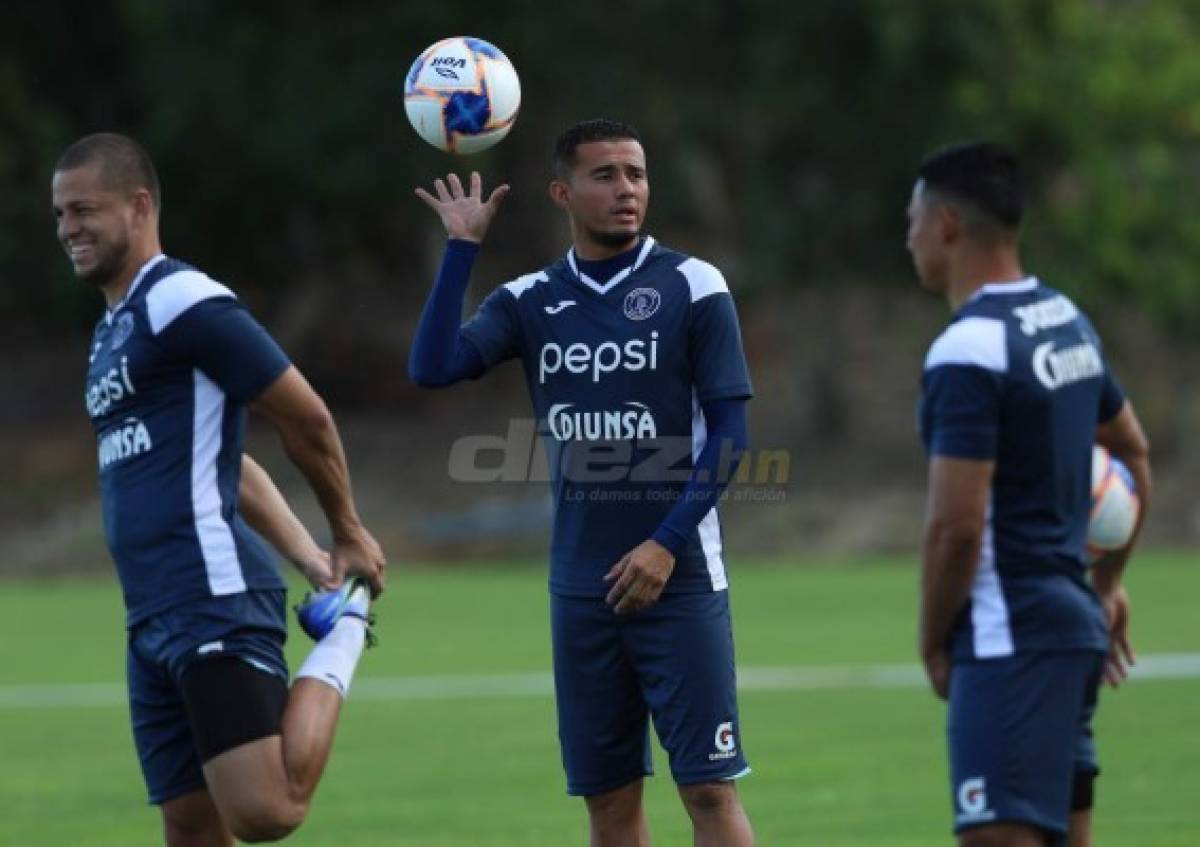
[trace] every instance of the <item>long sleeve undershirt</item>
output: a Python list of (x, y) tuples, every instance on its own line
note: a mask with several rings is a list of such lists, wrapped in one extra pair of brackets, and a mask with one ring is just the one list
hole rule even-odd
[[(479, 351), (460, 331), (465, 294), (479, 244), (452, 238), (448, 243), (434, 286), (420, 317), (409, 358), (408, 371), (414, 382), (423, 387), (441, 387), (482, 376), (487, 365)], [(681, 551), (703, 518), (717, 503), (733, 475), (747, 445), (745, 398), (708, 400), (701, 404), (707, 431), (707, 441), (695, 460), (689, 479), (677, 502), (651, 537), (675, 555)]]

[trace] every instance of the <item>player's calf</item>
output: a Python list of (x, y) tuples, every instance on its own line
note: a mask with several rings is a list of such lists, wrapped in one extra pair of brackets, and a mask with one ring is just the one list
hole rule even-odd
[(161, 805), (164, 841), (167, 847), (234, 847), (234, 839), (222, 820), (210, 795), (206, 790), (200, 789), (166, 801)]
[(615, 790), (585, 797), (589, 818), (590, 841), (591, 847), (650, 847), (651, 842), (642, 804), (643, 780), (639, 778)]

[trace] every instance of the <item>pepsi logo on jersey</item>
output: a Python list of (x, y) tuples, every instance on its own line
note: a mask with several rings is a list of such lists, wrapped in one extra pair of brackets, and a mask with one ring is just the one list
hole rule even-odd
[(622, 370), (634, 372), (646, 369), (653, 370), (657, 369), (657, 343), (659, 332), (653, 331), (648, 342), (642, 339), (631, 339), (622, 346), (610, 341), (602, 342), (594, 348), (588, 344), (581, 342), (572, 343), (565, 348), (554, 342), (543, 344), (539, 356), (539, 383), (546, 384), (547, 377), (564, 369), (570, 374), (584, 374), (590, 372), (592, 383), (598, 383), (603, 375)]
[(127, 356), (121, 356), (119, 370), (116, 366), (87, 384), (85, 395), (85, 405), (90, 416), (94, 418), (99, 417), (107, 413), (113, 404), (119, 402), (127, 396), (135, 395), (136, 391), (129, 373)]

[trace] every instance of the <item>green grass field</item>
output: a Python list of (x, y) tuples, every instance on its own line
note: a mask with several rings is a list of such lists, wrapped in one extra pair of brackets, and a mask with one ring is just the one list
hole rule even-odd
[[(366, 656), (345, 711), (334, 754), (309, 819), (291, 842), (302, 845), (585, 845), (583, 805), (565, 795), (556, 742), (553, 702), (544, 685), (550, 661), (544, 571), (528, 564), (509, 568), (392, 569), (390, 591), (378, 607), (382, 646)], [(58, 581), (0, 583), (0, 635), (5, 665), (0, 687), (0, 842), (17, 845), (141, 845), (159, 842), (158, 811), (146, 806), (123, 700), (123, 634), (119, 594), (111, 582)], [(924, 689), (910, 685), (880, 688), (850, 676), (841, 683), (804, 687), (805, 675), (774, 686), (752, 685), (741, 693), (743, 743), (755, 770), (740, 786), (762, 845), (913, 847), (949, 843), (949, 800), (942, 735), (943, 706)], [(876, 561), (837, 564), (766, 562), (734, 567), (733, 598), (739, 665), (746, 671), (913, 663), (915, 574), (911, 563)], [(1200, 841), (1197, 764), (1200, 760), (1200, 678), (1146, 678), (1104, 696), (1097, 728), (1105, 774), (1098, 785), (1097, 847), (1195, 847)], [(1200, 653), (1195, 598), (1200, 595), (1200, 570), (1192, 556), (1144, 556), (1130, 573), (1136, 645), (1143, 654)], [(647, 783), (649, 814), (656, 845), (682, 845), (691, 839), (660, 751), (657, 777)], [(308, 648), (301, 634), (290, 644), (293, 667)], [(62, 705), (22, 705), (54, 694), (63, 697)]]

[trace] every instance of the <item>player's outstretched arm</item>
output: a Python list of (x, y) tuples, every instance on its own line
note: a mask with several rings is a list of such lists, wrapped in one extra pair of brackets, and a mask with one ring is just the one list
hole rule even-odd
[(248, 455), (243, 455), (239, 488), (239, 511), (248, 523), (268, 541), (280, 554), (290, 561), (313, 587), (326, 590), (334, 586), (329, 554), (318, 545), (308, 530), (292, 510), (285, 498), (267, 472)]
[(378, 543), (361, 523), (353, 500), (347, 463), (336, 425), (326, 405), (295, 367), (291, 366), (255, 399), (251, 407), (270, 421), (277, 430), (288, 456), (306, 477), (328, 519), (334, 542), (331, 565), (333, 582), (339, 585), (347, 575), (360, 576), (367, 580), (376, 596), (383, 589), (385, 557)]
[(472, 172), (469, 179), (469, 191), (465, 192), (459, 177), (451, 172), (445, 179), (437, 178), (434, 183), (435, 196), (422, 188), (415, 189), (416, 195), (438, 214), (450, 238), (482, 243), (491, 223), (510, 189), (507, 184), (502, 184), (493, 190), (486, 201), (483, 200), (482, 179), (478, 172)]
[(507, 184), (495, 188), (485, 203), (483, 199), (482, 181), (478, 173), (471, 173), (469, 192), (465, 192), (459, 178), (453, 174), (435, 181), (436, 197), (423, 189), (416, 189), (416, 194), (439, 215), (450, 239), (437, 277), (416, 329), (408, 364), (409, 377), (419, 386), (431, 388), (448, 386), (467, 378), (478, 378), (488, 369), (478, 349), (461, 335), (460, 328), (464, 297), (477, 251), (501, 203), (509, 190)]

